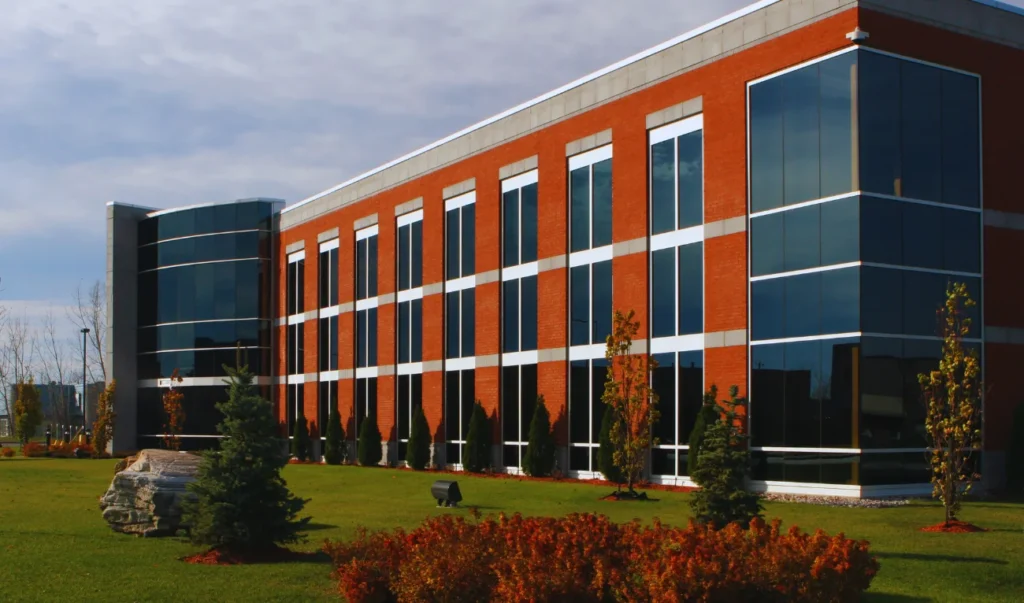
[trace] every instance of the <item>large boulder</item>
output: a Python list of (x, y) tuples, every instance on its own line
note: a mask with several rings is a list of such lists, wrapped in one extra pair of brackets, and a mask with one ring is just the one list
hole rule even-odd
[(186, 490), (186, 485), (195, 480), (201, 458), (195, 454), (155, 449), (146, 449), (139, 452), (133, 463), (115, 475), (108, 490), (100, 499), (100, 507), (104, 519), (115, 531), (146, 536), (161, 536), (174, 535), (182, 526), (181, 501), (194, 496)]

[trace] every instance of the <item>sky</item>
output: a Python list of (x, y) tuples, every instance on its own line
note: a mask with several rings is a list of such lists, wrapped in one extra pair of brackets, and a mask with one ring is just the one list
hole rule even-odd
[(0, 114), (0, 302), (30, 320), (50, 310), (61, 316), (76, 286), (103, 278), (105, 269), (105, 204), (110, 200), (160, 208), (261, 196), (298, 201), (476, 122), (744, 6), (748, 0), (629, 0), (410, 0), (379, 2), (324, 0), (88, 0), (33, 0), (8, 4), (0, 21), (0, 69), (5, 81)]

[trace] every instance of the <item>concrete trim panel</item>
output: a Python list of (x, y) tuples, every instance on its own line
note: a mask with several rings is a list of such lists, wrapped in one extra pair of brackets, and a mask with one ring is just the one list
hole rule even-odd
[(1006, 212), (995, 210), (985, 209), (983, 217), (985, 227), (991, 227), (1018, 230), (1024, 230), (1024, 214), (1012, 212)]
[(499, 270), (492, 270), (487, 272), (479, 273), (476, 276), (475, 282), (477, 286), (499, 281), (500, 275)]
[(566, 145), (566, 157), (577, 155), (608, 144), (612, 142), (612, 129), (607, 129), (588, 136), (568, 143)]
[(395, 207), (395, 216), (400, 216), (422, 208), (423, 206), (423, 197), (418, 197), (404, 203), (400, 204)]
[(286, 254), (290, 254), (299, 251), (304, 250), (305, 246), (305, 240), (300, 240), (287, 245), (285, 249)]
[(646, 126), (648, 130), (701, 113), (703, 108), (702, 95), (694, 98), (652, 113), (646, 116)]
[(471, 178), (464, 181), (445, 187), (442, 192), (442, 197), (444, 200), (475, 190), (476, 187), (475, 178)]
[(724, 331), (705, 333), (704, 337), (705, 341), (704, 345), (705, 349), (738, 346), (743, 346), (747, 345), (747, 329), (738, 329), (736, 330)]
[(567, 256), (563, 254), (542, 259), (538, 261), (538, 272), (542, 272), (567, 267), (568, 263)]
[(339, 237), (339, 228), (335, 227), (327, 231), (320, 233), (317, 238), (318, 243), (321, 243), (335, 239)]
[(1002, 327), (986, 325), (985, 330), (985, 343), (1024, 345), (1024, 328)]
[(520, 174), (528, 172), (538, 167), (538, 156), (535, 155), (499, 168), (499, 180), (504, 180)]
[(704, 233), (705, 239), (745, 232), (747, 227), (747, 216), (738, 216), (735, 217), (708, 223), (704, 225)]
[(613, 257), (619, 257), (647, 251), (648, 243), (647, 245), (648, 240), (645, 236), (627, 241), (619, 242), (613, 244)]
[(423, 286), (423, 295), (424, 297), (437, 294), (444, 292), (444, 283), (442, 282), (428, 284)]
[(376, 225), (378, 222), (378, 213), (374, 213), (367, 216), (358, 219), (353, 222), (353, 230), (357, 231), (370, 226)]
[(568, 349), (563, 347), (561, 348), (554, 348), (539, 350), (538, 353), (538, 362), (542, 363), (545, 362), (559, 362), (566, 361), (568, 357)]

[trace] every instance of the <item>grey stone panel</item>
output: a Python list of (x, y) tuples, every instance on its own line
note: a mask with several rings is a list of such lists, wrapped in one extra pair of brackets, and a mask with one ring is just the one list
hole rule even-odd
[(464, 181), (445, 187), (442, 192), (443, 199), (447, 199), (475, 190), (476, 187), (475, 178), (471, 178)]
[(1024, 214), (1012, 212), (1006, 212), (986, 209), (984, 212), (984, 225), (990, 227), (1004, 228), (1018, 230), (1024, 230)]
[(717, 221), (705, 224), (704, 233), (705, 239), (745, 232), (746, 228), (747, 220), (746, 216), (739, 216), (737, 217)]
[(567, 143), (566, 148), (566, 156), (569, 157), (606, 145), (612, 142), (612, 129), (607, 129), (602, 131), (571, 142)]
[(304, 250), (305, 246), (305, 240), (300, 240), (287, 245), (285, 249), (286, 254), (291, 254), (300, 251)]
[(985, 327), (985, 342), (990, 343), (1024, 345), (1024, 329), (1011, 327), (1002, 327), (987, 325)]
[(357, 231), (378, 224), (378, 214), (374, 213), (367, 216), (358, 219), (354, 221), (353, 226), (353, 230)]
[(500, 365), (500, 355), (495, 354), (493, 355), (484, 355), (476, 357), (476, 367), (480, 368), (495, 367)]
[(444, 283), (439, 281), (438, 283), (434, 283), (423, 286), (423, 297), (442, 293), (444, 290)]
[(553, 256), (539, 260), (538, 265), (538, 273), (561, 268), (565, 268), (568, 264), (568, 260), (566, 255), (556, 255), (558, 256)]
[(538, 353), (538, 362), (546, 362), (565, 361), (568, 357), (568, 349), (563, 347), (561, 348), (554, 348), (539, 350)]
[(535, 155), (499, 168), (499, 179), (504, 180), (520, 174), (528, 172), (538, 167), (538, 156)]
[(343, 314), (353, 312), (355, 307), (355, 302), (346, 302), (339, 305), (339, 314)]
[(396, 374), (396, 369), (394, 365), (383, 365), (378, 367), (378, 376), (388, 376)]
[(378, 296), (378, 305), (385, 305), (394, 303), (396, 298), (396, 293), (386, 293)]
[(319, 374), (314, 372), (315, 373), (304, 373), (304, 383), (314, 383), (319, 381)]
[(335, 239), (339, 237), (339, 228), (335, 227), (327, 231), (318, 234), (318, 243), (323, 243)]
[(304, 313), (304, 321), (312, 321), (318, 319), (318, 310), (310, 310)]
[(647, 238), (645, 237), (634, 239), (613, 244), (613, 257), (619, 257), (632, 254), (645, 252), (647, 249)]
[(354, 369), (340, 369), (339, 372), (339, 380), (344, 380), (353, 379), (355, 375)]
[(476, 274), (476, 282), (475, 280), (477, 286), (494, 282), (497, 282), (500, 278), (500, 274), (499, 270), (493, 270), (485, 272)]
[(439, 360), (432, 361), (423, 361), (423, 373), (434, 372), (438, 372), (443, 370), (444, 366), (443, 361)]
[(423, 206), (423, 197), (418, 197), (404, 203), (400, 204), (395, 207), (395, 217), (400, 216), (422, 208)]
[(705, 333), (704, 338), (705, 340), (704, 345), (705, 349), (738, 346), (747, 344), (747, 333), (746, 329), (736, 329), (738, 330), (722, 331)]
[(647, 129), (653, 129), (682, 119), (702, 112), (702, 97), (699, 96), (687, 101), (681, 102), (661, 110), (651, 113), (646, 116), (646, 125)]

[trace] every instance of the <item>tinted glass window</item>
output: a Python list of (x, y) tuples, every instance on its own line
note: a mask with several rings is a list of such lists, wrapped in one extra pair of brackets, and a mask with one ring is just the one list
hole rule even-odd
[(751, 86), (749, 90), (750, 138), (751, 211), (755, 212), (775, 208), (783, 205), (783, 179), (784, 165), (783, 142), (783, 77), (776, 77)]
[(652, 335), (656, 337), (671, 336), (676, 334), (676, 283), (675, 273), (676, 267), (675, 248), (670, 248), (651, 252), (651, 273)]
[(899, 202), (871, 197), (861, 197), (861, 257), (862, 261), (895, 265), (902, 264), (902, 208)]
[(590, 381), (589, 374), (588, 361), (570, 361), (570, 377), (569, 424), (569, 437), (571, 443), (584, 443), (589, 442), (589, 405), (590, 401), (589, 386)]
[(591, 343), (604, 343), (607, 336), (611, 333), (612, 313), (612, 263), (610, 260), (593, 264), (593, 323)]
[(461, 222), (462, 234), (461, 245), (462, 263), (461, 270), (462, 276), (467, 276), (475, 274), (475, 204), (469, 204), (461, 208)]
[(459, 292), (447, 292), (446, 297), (446, 358), (455, 358), (459, 357), (460, 328), (459, 299)]
[(784, 323), (785, 317), (785, 279), (779, 278), (751, 283), (751, 304), (752, 340), (775, 339), (785, 337)]
[(978, 79), (972, 76), (943, 70), (941, 75), (942, 103), (942, 168), (940, 172), (942, 179), (942, 200), (951, 203), (975, 207), (979, 206), (980, 171), (979, 164), (979, 102)]
[(460, 277), (459, 232), (459, 211), (458, 208), (446, 211), (446, 279), (450, 280)]
[(651, 145), (651, 233), (656, 234), (674, 230), (676, 221), (675, 212), (675, 139), (670, 139)]
[(703, 144), (702, 131), (697, 131), (678, 137), (678, 151), (679, 229), (703, 224)]
[(903, 271), (904, 329), (905, 334), (935, 336), (939, 334), (937, 311), (941, 306), (943, 302), (947, 279), (945, 275), (908, 271)]
[(885, 333), (898, 334), (903, 332), (903, 282), (902, 271), (870, 267), (864, 267), (861, 272), (862, 284), (861, 298), (862, 320), (862, 331), (871, 333)]
[(853, 129), (852, 116), (854, 83), (857, 75), (857, 52), (851, 52), (819, 63), (820, 89), (820, 146), (821, 150), (820, 171), (820, 197), (826, 197), (855, 190), (853, 175), (852, 138)]
[(785, 445), (796, 447), (820, 447), (820, 390), (822, 383), (821, 376), (821, 341), (811, 341), (785, 344), (784, 351), (785, 379), (784, 383), (785, 393)]
[(520, 285), (521, 323), (520, 327), (521, 335), (521, 350), (537, 350), (538, 303), (537, 276), (521, 278)]
[(943, 254), (942, 265), (945, 270), (976, 273), (980, 271), (980, 253), (981, 249), (980, 232), (980, 214), (973, 212), (964, 211), (953, 209), (942, 209), (942, 241)]
[(754, 446), (783, 446), (785, 439), (785, 399), (784, 344), (773, 344), (751, 346), (751, 427)]
[(367, 286), (366, 269), (368, 242), (365, 238), (356, 242), (356, 300), (367, 298)]
[(608, 159), (592, 165), (593, 177), (593, 230), (592, 247), (598, 247), (612, 244), (612, 159)]
[(796, 209), (784, 211), (785, 219), (784, 247), (785, 259), (785, 267), (787, 271), (805, 269), (820, 265), (820, 204)]
[(821, 307), (821, 273), (811, 273), (784, 278), (785, 284), (785, 333), (787, 337), (797, 337), (815, 335), (820, 333)]
[(652, 388), (658, 396), (658, 408), (660, 415), (657, 422), (654, 426), (654, 434), (662, 445), (670, 445), (676, 443), (676, 408), (677, 404), (676, 395), (676, 368), (675, 364), (676, 354), (669, 353), (667, 354), (657, 354), (653, 356), (658, 365), (652, 373)]
[(820, 262), (822, 266), (856, 261), (860, 258), (859, 249), (859, 198), (849, 198), (825, 203), (821, 205), (821, 235), (820, 239), (821, 251)]
[(941, 143), (942, 125), (940, 71), (936, 68), (909, 61), (901, 61), (901, 85), (900, 94), (901, 104), (902, 176), (902, 196), (918, 199), (941, 200)]
[(368, 343), (367, 360), (369, 366), (373, 366), (377, 365), (378, 319), (378, 312), (377, 308), (370, 308), (367, 312), (367, 339)]
[(861, 52), (859, 59), (859, 97), (861, 184), (863, 190), (898, 196), (901, 173), (901, 150), (900, 61), (894, 58), (870, 52)]
[(693, 334), (703, 332), (703, 243), (695, 243), (679, 247), (679, 334)]
[(411, 225), (405, 225), (398, 229), (397, 243), (398, 245), (397, 259), (398, 269), (398, 291), (410, 289), (411, 264), (410, 259)]
[(903, 203), (903, 264), (908, 266), (941, 269), (943, 260), (942, 241), (942, 209), (937, 207), (910, 203)]
[(504, 220), (503, 224), (504, 234), (504, 247), (503, 251), (504, 267), (513, 266), (519, 264), (519, 188), (503, 193), (503, 204)]
[(860, 308), (860, 292), (859, 279), (860, 271), (856, 266), (839, 270), (826, 271), (821, 273), (822, 285), (821, 333), (826, 334), (855, 332), (860, 330), (859, 312)]
[(578, 251), (590, 248), (590, 166), (579, 168), (571, 171), (570, 178), (571, 216), (570, 243), (570, 251)]
[(784, 101), (783, 118), (784, 179), (785, 203), (792, 204), (820, 197), (819, 144), (818, 64), (814, 64), (781, 76), (784, 81), (783, 97)]
[(852, 442), (852, 429), (855, 422), (853, 415), (853, 395), (859, 345), (859, 339), (821, 340), (821, 378), (819, 384), (819, 394), (821, 401), (821, 446), (828, 448), (850, 447)]
[(784, 227), (785, 213), (775, 213), (751, 219), (751, 270), (753, 276), (765, 275), (784, 271)]
[(462, 356), (467, 357), (475, 356), (475, 289), (467, 289), (462, 291), (462, 334), (461, 338), (462, 350)]
[(678, 353), (678, 381), (679, 403), (678, 417), (680, 444), (685, 444), (694, 426), (697, 414), (703, 404), (704, 385), (703, 374), (703, 351), (691, 351)]
[(503, 352), (515, 352), (519, 350), (519, 280), (514, 280), (502, 282), (502, 294), (503, 304), (502, 308), (503, 318)]
[(412, 231), (411, 236), (411, 287), (415, 288), (422, 286), (422, 268), (423, 264), (422, 235), (422, 230), (423, 222), (420, 220), (413, 223), (411, 226)]
[(536, 182), (523, 187), (520, 194), (521, 212), (521, 223), (520, 227), (522, 235), (521, 242), (521, 263), (527, 263), (537, 260), (538, 232), (537, 214), (538, 210), (538, 186)]
[(502, 435), (504, 442), (520, 441), (519, 396), (519, 366), (512, 366), (502, 368), (502, 406), (503, 412), (502, 421)]
[(584, 265), (570, 268), (570, 293), (571, 297), (570, 308), (570, 345), (584, 345), (589, 344), (590, 327), (590, 281), (589, 266)]
[(403, 363), (410, 362), (410, 331), (411, 307), (410, 302), (402, 302), (397, 304), (398, 324), (398, 362)]

